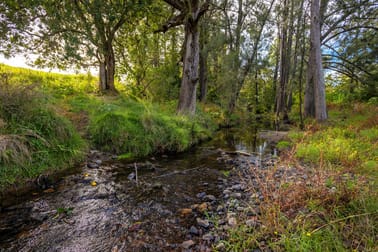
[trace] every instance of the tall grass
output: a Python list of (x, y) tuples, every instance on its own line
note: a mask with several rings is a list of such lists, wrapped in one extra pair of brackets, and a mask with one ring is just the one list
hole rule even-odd
[[(263, 196), (263, 200), (252, 199), (251, 204), (258, 202), (261, 214), (255, 217), (260, 224), (257, 228), (252, 228), (242, 224), (228, 231), (229, 238), (225, 242), (227, 251), (247, 251), (257, 248), (268, 251), (378, 251), (378, 235), (378, 136), (377, 119), (378, 109), (375, 105), (359, 104), (348, 106), (333, 106), (330, 121), (326, 124), (320, 125), (315, 122), (308, 124), (304, 132), (294, 131), (289, 133), (293, 148), (282, 155), (280, 163), (272, 169), (257, 169), (251, 167), (251, 176), (240, 178), (248, 184), (250, 190)], [(240, 215), (241, 219), (247, 219), (252, 217)], [(297, 170), (293, 176), (292, 166)]]
[(28, 82), (27, 79), (22, 81), (20, 77), (15, 78), (15, 72), (2, 72), (0, 79), (0, 175), (0, 188), (3, 188), (12, 183), (19, 182), (35, 177), (44, 172), (70, 166), (76, 161), (83, 156), (82, 151), (85, 145), (69, 121), (56, 113), (54, 109), (48, 102), (48, 98), (42, 93), (40, 83), (36, 82)]

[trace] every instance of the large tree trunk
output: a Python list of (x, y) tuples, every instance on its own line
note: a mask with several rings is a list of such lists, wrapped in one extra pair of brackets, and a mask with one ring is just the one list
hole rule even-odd
[(200, 90), (200, 94), (199, 98), (200, 102), (205, 102), (206, 100), (207, 92), (207, 88), (208, 82), (207, 84), (208, 70), (208, 60), (207, 62), (208, 54), (208, 50), (207, 45), (208, 35), (207, 26), (206, 22), (202, 21), (201, 23), (200, 38), (200, 42), (199, 63), (199, 78)]
[(111, 45), (106, 48), (105, 48), (103, 57), (99, 64), (99, 88), (100, 92), (104, 92), (117, 93), (117, 91), (114, 84), (115, 66), (115, 58), (113, 48)]
[(178, 114), (195, 114), (196, 104), (196, 92), (198, 80), (199, 53), (199, 39), (198, 20), (188, 19), (185, 25), (185, 49), (183, 61), (183, 73), (180, 91), (179, 102), (177, 110)]
[(206, 101), (207, 91), (207, 71), (208, 73), (207, 66), (207, 53), (203, 53), (205, 52), (203, 51), (200, 53), (199, 72), (200, 70), (199, 75), (200, 91), (200, 95), (199, 99), (201, 102), (205, 102)]
[(325, 85), (321, 54), (321, 32), (320, 9), (320, 0), (313, 0), (311, 6), (311, 19), (310, 42), (310, 53), (308, 69), (308, 74), (305, 98), (305, 116), (314, 116), (319, 121), (323, 121), (327, 119), (326, 103), (325, 96)]

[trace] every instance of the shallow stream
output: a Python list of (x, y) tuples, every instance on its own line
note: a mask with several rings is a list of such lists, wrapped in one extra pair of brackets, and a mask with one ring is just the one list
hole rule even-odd
[(86, 162), (81, 165), (75, 174), (66, 175), (57, 183), (42, 191), (30, 192), (30, 196), (13, 205), (0, 209), (0, 251), (181, 251), (183, 242), (189, 239), (194, 240), (204, 232), (197, 226), (199, 234), (194, 235), (193, 227), (197, 225), (196, 218), (203, 216), (203, 212), (193, 211), (186, 215), (184, 209), (193, 209), (193, 204), (200, 204), (209, 199), (214, 202), (221, 201), (226, 171), (230, 166), (221, 160), (222, 153), (238, 151), (254, 153), (256, 161), (263, 156), (274, 152), (267, 143), (257, 137), (254, 129), (242, 130), (220, 130), (212, 141), (200, 145), (186, 153), (158, 156), (132, 163), (127, 163), (117, 160), (113, 157), (96, 151), (91, 151)]

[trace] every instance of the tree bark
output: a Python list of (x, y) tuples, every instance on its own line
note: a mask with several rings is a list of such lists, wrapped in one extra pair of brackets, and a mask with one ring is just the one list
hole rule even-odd
[(321, 31), (320, 8), (320, 0), (313, 0), (311, 6), (311, 19), (310, 42), (310, 53), (308, 69), (308, 74), (306, 90), (305, 103), (305, 116), (315, 116), (316, 120), (321, 122), (326, 120), (327, 116), (325, 94), (325, 85), (321, 54)]
[(183, 61), (183, 73), (180, 91), (179, 101), (177, 111), (180, 114), (195, 114), (196, 106), (196, 92), (198, 80), (199, 52), (199, 40), (198, 19), (189, 19), (185, 24), (185, 49)]
[(115, 87), (114, 81), (115, 69), (115, 57), (113, 49), (113, 47), (108, 45), (108, 46), (104, 48), (104, 52), (99, 64), (99, 88), (100, 92), (108, 92), (116, 94), (118, 92)]
[(207, 62), (208, 54), (208, 47), (207, 49), (208, 35), (207, 26), (205, 22), (201, 22), (200, 38), (200, 42), (199, 63), (199, 77), (200, 91), (199, 100), (204, 103), (206, 100), (207, 92), (207, 88), (208, 82), (207, 84), (208, 72), (208, 60)]

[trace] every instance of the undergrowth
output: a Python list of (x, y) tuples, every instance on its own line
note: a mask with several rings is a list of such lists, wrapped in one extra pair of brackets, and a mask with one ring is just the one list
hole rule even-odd
[(250, 167), (249, 177), (241, 177), (253, 193), (263, 197), (251, 197), (251, 208), (258, 206), (261, 213), (257, 216), (238, 216), (243, 220), (252, 219), (256, 221), (255, 227), (247, 227), (242, 220), (240, 225), (228, 231), (228, 238), (224, 242), (227, 251), (250, 251), (254, 249), (259, 249), (263, 251), (378, 251), (378, 166), (378, 130), (378, 110), (376, 106), (364, 104), (356, 104), (349, 107), (334, 106), (331, 112), (331, 120), (326, 124), (321, 125), (314, 122), (309, 124), (304, 132), (294, 131), (288, 133), (294, 147), (281, 155), (281, 161), (274, 168), (264, 169)]
[[(0, 187), (22, 181), (23, 179), (35, 177), (47, 170), (71, 166), (73, 161), (84, 156), (83, 147), (89, 145), (93, 148), (118, 154), (120, 159), (137, 158), (163, 152), (180, 152), (209, 137), (216, 129), (216, 122), (221, 120), (222, 115), (217, 107), (206, 107), (198, 106), (197, 116), (189, 117), (175, 115), (175, 104), (171, 103), (163, 104), (158, 104), (136, 98), (125, 92), (117, 96), (103, 96), (96, 91), (97, 78), (87, 75), (67, 75), (57, 74), (12, 67), (0, 64), (0, 72), (1, 76), (0, 91)], [(121, 84), (117, 82), (117, 89), (122, 90)]]
[(1, 190), (11, 184), (33, 178), (44, 172), (58, 169), (69, 166), (82, 157), (82, 151), (85, 145), (69, 121), (56, 113), (53, 107), (49, 106), (46, 98), (40, 91), (39, 83), (34, 83), (20, 82), (13, 80), (10, 74), (2, 73), (0, 80), (0, 186)]

